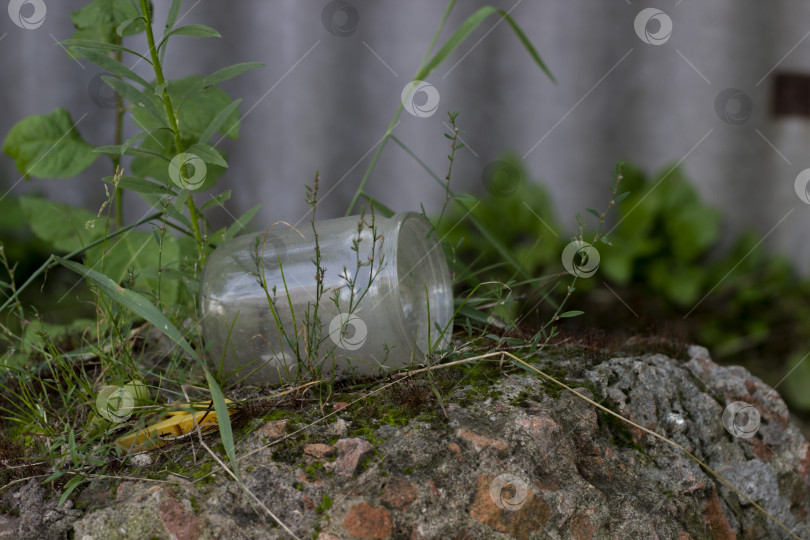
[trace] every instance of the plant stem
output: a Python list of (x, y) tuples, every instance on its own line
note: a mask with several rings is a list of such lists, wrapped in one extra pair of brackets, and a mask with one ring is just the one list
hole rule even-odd
[[(520, 273), (522, 278), (533, 283), (533, 278), (529, 273), (509, 251), (507, 247), (497, 239), (497, 235), (490, 231), (472, 212), (475, 206), (471, 208), (465, 203), (460, 200), (456, 200), (457, 205), (464, 211), (464, 216), (469, 219), (472, 224), (503, 258), (507, 262), (517, 271)], [(421, 166), (442, 188), (447, 190), (451, 198), (455, 196), (453, 190), (420, 158), (406, 145), (395, 136), (391, 135), (391, 139), (397, 144)]]
[[(116, 91), (115, 96), (116, 103), (115, 108), (115, 145), (119, 146), (122, 144), (124, 107), (120, 97)], [(122, 203), (123, 189), (116, 185), (114, 194), (115, 202), (115, 222), (116, 228), (120, 228), (123, 224), (123, 205)], [(117, 174), (121, 163), (121, 157), (117, 153), (113, 158), (113, 164), (114, 174)], [(119, 50), (115, 52), (115, 59), (120, 63), (122, 59), (122, 52)], [(120, 46), (122, 42), (122, 38), (116, 35), (115, 44)]]
[[(175, 149), (178, 155), (185, 151), (182, 141), (176, 115), (169, 96), (168, 90), (156, 47), (151, 21), (148, 10), (147, 0), (140, 0), (149, 50), (151, 57), (158, 86), (163, 86), (162, 96), (165, 110), (174, 135)], [(195, 238), (197, 242), (201, 263), (205, 264), (205, 247), (198, 221), (198, 212), (192, 195), (190, 192), (186, 201)]]
[(450, 200), (451, 194), (450, 187), (450, 183), (456, 150), (461, 147), (457, 145), (458, 133), (459, 131), (456, 125), (456, 119), (458, 115), (458, 112), (448, 113), (450, 122), (453, 132), (452, 137), (447, 135), (451, 142), (451, 152), (448, 156), (449, 164), (447, 175), (445, 177), (446, 182), (445, 187), (445, 200), (442, 208), (434, 227), (437, 231)]
[[(362, 193), (367, 182), (388, 140), (391, 136), (394, 127), (397, 123), (404, 106), (401, 101), (390, 123), (388, 128), (374, 155), (370, 164), (365, 172), (360, 184), (355, 193), (345, 214), (347, 216), (351, 215), (353, 209)], [(443, 29), (456, 0), (450, 0), (439, 26), (417, 71), (417, 80), (423, 67), (428, 60)]]

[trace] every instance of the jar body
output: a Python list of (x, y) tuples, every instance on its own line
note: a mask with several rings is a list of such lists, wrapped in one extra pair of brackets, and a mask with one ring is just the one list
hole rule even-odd
[(210, 255), (203, 273), (200, 290), (203, 332), (209, 361), (231, 381), (277, 382), (333, 376), (377, 376), (424, 359), (424, 355), (449, 343), (453, 305), (451, 282), (443, 251), (425, 218), (411, 211), (387, 218), (355, 216), (315, 222), (315, 232), (277, 225), (264, 232), (240, 236), (221, 246)]

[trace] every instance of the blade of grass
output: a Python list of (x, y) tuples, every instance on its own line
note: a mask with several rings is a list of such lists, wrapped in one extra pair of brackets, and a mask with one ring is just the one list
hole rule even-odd
[[(97, 245), (101, 244), (142, 224), (161, 217), (163, 212), (156, 212), (126, 227), (121, 228), (109, 233), (104, 237), (66, 255), (64, 259), (69, 259), (77, 256)], [(2, 312), (17, 299), (22, 292), (38, 277), (43, 273), (58, 263), (53, 255), (35, 271), (29, 277), (21, 286), (17, 288), (16, 292), (7, 299), (0, 308), (0, 313)]]
[[(192, 357), (200, 357), (183, 336), (160, 311), (157, 307), (136, 292), (120, 287), (112, 279), (81, 264), (56, 257), (57, 261), (67, 268), (83, 276), (98, 287), (115, 301), (142, 317), (160, 330)], [(219, 385), (203, 362), (204, 369), (217, 416), (221, 439), (229, 458), (234, 466), (234, 474), (241, 485), (237, 468), (233, 434), (226, 401)]]
[(134, 291), (123, 288), (110, 278), (82, 264), (55, 256), (56, 261), (68, 269), (84, 277), (115, 301), (149, 322), (173, 341), (193, 358), (198, 358), (199, 354), (193, 349), (180, 332), (163, 314), (159, 309), (145, 298)]
[[(346, 216), (350, 215), (358, 201), (373, 170), (395, 126), (404, 107), (401, 101), (389, 125), (388, 129), (363, 176), (359, 186), (353, 197), (345, 214)], [(441, 33), (451, 12), (456, 0), (450, 0), (443, 16), (425, 55), (422, 60), (418, 71), (421, 71), (430, 56)]]
[(513, 19), (505, 11), (488, 6), (484, 6), (471, 15), (456, 31), (431, 60), (420, 69), (415, 78), (417, 80), (423, 80), (437, 67), (485, 20), (496, 13), (505, 18), (533, 59), (552, 81), (555, 81), (552, 75), (527, 37)]
[[(481, 23), (493, 14), (500, 14), (508, 23), (535, 62), (552, 81), (557, 82), (526, 35), (513, 19), (505, 11), (488, 6), (480, 8), (464, 21), (445, 44), (429, 61), (425, 61), (429, 56), (445, 24), (447, 18), (456, 0), (451, 0), (426, 55), (415, 75), (414, 80), (423, 80), (451, 54)], [(386, 133), (364, 175), (352, 199), (345, 215), (350, 215), (364, 190), (367, 182), (388, 140), (392, 135), (392, 131), (402, 111), (404, 106), (400, 103)]]
[(237, 465), (233, 434), (227, 404), (223, 393), (218, 383), (206, 366), (203, 366), (213, 401), (219, 427), (221, 440), (231, 464), (235, 476), (240, 485), (242, 484)]
[(70, 479), (65, 485), (64, 490), (59, 500), (58, 504), (59, 506), (63, 505), (71, 493), (84, 482), (85, 482), (86, 478), (84, 475), (80, 474)]

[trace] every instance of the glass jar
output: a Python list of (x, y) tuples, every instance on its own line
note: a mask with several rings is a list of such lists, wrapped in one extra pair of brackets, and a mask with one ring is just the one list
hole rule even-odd
[(209, 257), (203, 273), (200, 290), (203, 332), (208, 359), (231, 382), (270, 383), (328, 377), (379, 376), (413, 363), (423, 363), (425, 355), (447, 345), (452, 328), (453, 302), (451, 281), (444, 253), (428, 221), (421, 214), (407, 212), (388, 217), (353, 216), (317, 222), (303, 231), (279, 223), (264, 232), (242, 235), (218, 247)]

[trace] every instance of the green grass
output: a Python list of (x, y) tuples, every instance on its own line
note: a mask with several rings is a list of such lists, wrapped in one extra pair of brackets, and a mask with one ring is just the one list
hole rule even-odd
[[(287, 287), (265, 281), (265, 257), (256, 258), (256, 278), (262, 286), (281, 342), (289, 345), (290, 361), (306, 366), (296, 380), (250, 392), (231, 384), (214, 359), (206, 358), (197, 300), (202, 269), (211, 251), (237, 234), (256, 212), (255, 208), (219, 232), (207, 230), (209, 205), (197, 206), (194, 193), (167, 176), (166, 162), (183, 153), (197, 151), (210, 173), (209, 190), (228, 165), (224, 155), (208, 143), (216, 133), (234, 137), (239, 128), (238, 100), (232, 100), (216, 84), (260, 66), (248, 62), (210, 74), (171, 81), (163, 71), (162, 44), (154, 35), (147, 1), (140, 0), (141, 18), (86, 23), (107, 25), (105, 36), (93, 42), (71, 39), (64, 43), (72, 52), (116, 75), (106, 82), (134, 107), (132, 112), (143, 132), (125, 142), (118, 133), (110, 145), (94, 148), (71, 130), (70, 147), (56, 147), (52, 157), (30, 153), (24, 141), (41, 126), (76, 128), (64, 109), (20, 121), (6, 139), (4, 150), (14, 157), (22, 173), (35, 177), (76, 176), (80, 171), (57, 170), (61, 158), (73, 151), (87, 167), (102, 153), (110, 156), (113, 174), (105, 180), (108, 197), (97, 213), (35, 198), (20, 199), (23, 214), (38, 240), (52, 249), (52, 255), (22, 280), (15, 262), (1, 249), (0, 391), (0, 442), (0, 457), (13, 467), (0, 471), (0, 489), (35, 477), (68, 499), (94, 478), (127, 474), (127, 461), (115, 444), (116, 438), (152, 423), (177, 400), (212, 401), (219, 420), (218, 434), (192, 439), (207, 450), (204, 460), (174, 462), (142, 471), (143, 478), (164, 479), (174, 472), (205, 486), (217, 478), (231, 478), (241, 485), (238, 448), (256, 427), (270, 421), (287, 419), (286, 433), (280, 441), (263, 441), (276, 462), (301, 467), (310, 483), (330, 474), (320, 461), (304, 464), (303, 445), (323, 441), (306, 430), (316, 422), (350, 421), (348, 435), (381, 444), (377, 431), (383, 426), (401, 427), (416, 419), (446, 429), (445, 411), (451, 394), (464, 406), (507, 398), (494, 385), (507, 373), (522, 373), (520, 363), (498, 353), (505, 350), (522, 360), (547, 355), (551, 345), (563, 342), (561, 327), (583, 314), (584, 304), (571, 307), (595, 282), (559, 267), (568, 262), (581, 270), (590, 261), (588, 248), (561, 262), (562, 241), (541, 242), (540, 225), (525, 223), (521, 203), (532, 202), (532, 215), (550, 213), (550, 203), (530, 183), (521, 164), (514, 164), (521, 190), (512, 200), (480, 199), (452, 190), (452, 172), (462, 146), (458, 112), (449, 112), (447, 174), (434, 172), (393, 130), (404, 108), (399, 105), (346, 210), (349, 215), (363, 199), (362, 217), (372, 236), (372, 258), (362, 261), (356, 242), (357, 267), (370, 265), (369, 284), (348, 282), (356, 308), (384, 264), (377, 251), (376, 216), (389, 213), (384, 202), (373, 200), (366, 188), (390, 139), (438, 184), (438, 192), (427, 196), (443, 204), (437, 216), (426, 215), (441, 242), (454, 278), (454, 326), (434, 330), (454, 337), (449, 348), (432, 347), (425, 356), (384, 380), (335, 379), (323, 362), (335, 356), (318, 312), (322, 300), (330, 298), (323, 285), (326, 270), (316, 240), (312, 260), (314, 298), (303, 318), (284, 328), (278, 313), (290, 303)], [(83, 279), (82, 308), (88, 319), (61, 325), (20, 299), (29, 299), (45, 276), (59, 266)], [(515, 21), (503, 12), (487, 6), (474, 12), (436, 49), (456, 0), (451, 0), (414, 78), (425, 79), (492, 15), (504, 17), (539, 69), (548, 70)], [(130, 385), (149, 390), (125, 417), (109, 419), (99, 398), (105, 387)], [(619, 164), (604, 212), (587, 209), (596, 224), (588, 243), (606, 250), (616, 238), (603, 235), (607, 212), (629, 196), (622, 188), (623, 168)], [(147, 82), (124, 66), (122, 44), (127, 36), (144, 32), (148, 49), (136, 54), (151, 64), (156, 82)], [(623, 420), (600, 410), (598, 421), (616, 446), (641, 451)], [(562, 396), (561, 386), (538, 374), (538, 394), (522, 391), (510, 401), (517, 406)], [(127, 225), (120, 201), (125, 194), (143, 196), (157, 211)], [(629, 354), (663, 353), (681, 359), (685, 353), (677, 340), (639, 341)], [(593, 384), (552, 363), (544, 372), (570, 387), (588, 387), (599, 405), (606, 406)], [(584, 334), (573, 350), (591, 363), (607, 359), (604, 347), (592, 347)], [(321, 182), (317, 172), (307, 194), (313, 232), (317, 233), (316, 210)], [(575, 242), (582, 243), (590, 226), (578, 215)], [(175, 27), (181, 2), (173, 0), (168, 12), (169, 30)], [(186, 35), (215, 36), (213, 29), (198, 25), (184, 30)], [(151, 356), (155, 338), (172, 349), (158, 359)], [(169, 449), (173, 456), (188, 456), (188, 438)], [(631, 230), (619, 230), (618, 238), (646, 246)], [(380, 462), (376, 448), (359, 467), (362, 471)], [(326, 515), (333, 500), (325, 493), (315, 511)], [(119, 167), (124, 156), (132, 157), (130, 177)], [(476, 233), (478, 241), (463, 243), (459, 231)], [(684, 244), (697, 259), (708, 240), (697, 246)], [(339, 400), (352, 404), (345, 412), (330, 409)], [(225, 399), (234, 399), (237, 412), (231, 420)], [(706, 231), (714, 221), (710, 212), (701, 212)], [(211, 205), (223, 205), (231, 195), (223, 191)], [(650, 262), (640, 256), (629, 262), (640, 267)], [(676, 289), (664, 289), (676, 297), (688, 284)], [(418, 472), (409, 466), (399, 471), (407, 476)], [(549, 275), (538, 275), (539, 268), (551, 268)], [(52, 299), (43, 299), (41, 306), (53, 307)], [(77, 32), (86, 29), (78, 15)], [(520, 245), (527, 233), (531, 245)]]
[[(227, 166), (224, 155), (208, 143), (217, 132), (234, 138), (239, 129), (238, 105), (216, 84), (261, 66), (254, 63), (238, 64), (209, 75), (173, 80), (163, 69), (164, 42), (154, 32), (147, 0), (141, 0), (130, 20), (96, 20), (92, 8), (73, 16), (78, 34), (63, 43), (74, 55), (90, 60), (116, 76), (105, 80), (133, 110), (135, 121), (145, 131), (124, 142), (118, 130), (108, 146), (95, 147), (84, 141), (67, 112), (62, 109), (20, 121), (6, 139), (3, 150), (13, 156), (22, 173), (37, 178), (78, 175), (79, 170), (59, 170), (61, 157), (74, 152), (73, 167), (88, 167), (99, 155), (109, 155), (112, 175), (106, 178), (107, 199), (97, 213), (33, 197), (21, 201), (23, 212), (36, 237), (54, 253), (38, 269), (20, 279), (14, 262), (0, 249), (3, 269), (0, 341), (2, 436), (18, 445), (9, 460), (16, 468), (2, 478), (4, 485), (33, 475), (70, 497), (91, 479), (124, 471), (128, 463), (115, 443), (116, 438), (152, 423), (176, 400), (212, 401), (219, 420), (219, 434), (198, 439), (209, 453), (208, 459), (193, 466), (177, 465), (143, 472), (144, 478), (163, 478), (171, 472), (193, 478), (201, 484), (213, 481), (212, 473), (224, 468), (240, 483), (236, 447), (261, 422), (288, 418), (287, 437), (272, 450), (274, 461), (301, 464), (303, 445), (313, 440), (306, 432), (294, 433), (305, 426), (312, 410), (327, 409), (335, 400), (354, 402), (350, 411), (337, 413), (351, 418), (350, 434), (378, 443), (375, 431), (384, 425), (400, 427), (415, 419), (442, 426), (446, 397), (457, 388), (469, 386), (468, 400), (501, 396), (489, 388), (505, 368), (490, 359), (473, 361), (446, 370), (440, 366), (502, 347), (529, 355), (543, 349), (556, 337), (558, 322), (579, 312), (563, 310), (578, 279), (573, 277), (567, 293), (545, 296), (547, 321), (525, 334), (516, 313), (509, 310), (514, 294), (542, 290), (494, 229), (468, 213), (467, 219), (522, 282), (486, 280), (488, 269), (456, 257), (452, 243), (443, 244), (456, 280), (456, 326), (433, 330), (455, 335), (453, 346), (444, 350), (433, 348), (404, 372), (428, 365), (435, 369), (381, 389), (377, 380), (336, 381), (323, 367), (325, 332), (317, 310), (323, 296), (324, 268), (317, 243), (312, 257), (316, 297), (303, 319), (290, 328), (276, 327), (295, 351), (294, 361), (311, 367), (293, 381), (238, 402), (233, 426), (224, 401), (237, 391), (204, 353), (197, 299), (201, 270), (213, 248), (237, 235), (255, 213), (255, 208), (223, 230), (209, 231), (205, 213), (229, 200), (225, 191), (209, 205), (197, 206), (194, 189), (184, 191), (187, 169), (179, 167), (180, 185), (166, 164), (184, 152), (198, 153), (209, 173), (203, 190), (212, 188)], [(367, 185), (389, 138), (413, 157), (440, 186), (434, 197), (444, 202), (440, 214), (429, 218), (441, 240), (453, 209), (464, 212), (481, 201), (451, 189), (452, 172), (461, 144), (458, 112), (450, 112), (448, 171), (441, 176), (427, 166), (392, 132), (404, 107), (399, 106), (346, 211), (352, 213), (362, 198), (368, 205), (373, 235), (375, 212), (387, 213), (385, 204), (368, 196)], [(93, 314), (80, 324), (58, 325), (19, 299), (29, 298), (42, 278), (58, 266), (71, 271), (83, 282), (84, 310)], [(528, 59), (548, 74), (544, 62), (514, 20), (503, 12), (487, 6), (469, 14), (441, 47), (438, 41), (456, 1), (451, 0), (415, 76), (424, 80), (485, 21), (493, 16), (504, 18), (528, 53)], [(110, 421), (99, 398), (104, 387), (138, 385), (146, 390), (133, 410)], [(33, 154), (20, 143), (40, 126), (59, 127), (72, 127), (69, 147), (57, 146), (52, 156)], [(139, 195), (156, 208), (154, 213), (128, 224), (122, 212), (121, 197)], [(151, 65), (155, 82), (146, 81), (124, 66), (123, 57), (137, 55)], [(283, 309), (286, 293), (263, 282), (270, 310)], [(317, 231), (315, 217), (320, 181), (317, 174), (306, 198), (312, 209), (311, 227)], [(124, 47), (130, 35), (145, 33), (146, 49), (139, 52)], [(199, 37), (217, 36), (215, 30), (196, 24), (181, 33)], [(313, 380), (322, 381), (299, 392), (303, 405), (291, 396), (273, 397)], [(167, 32), (176, 27), (181, 1), (174, 0), (169, 8)], [(172, 350), (158, 358), (151, 356), (155, 338)], [(305, 468), (308, 479), (323, 473), (321, 462)], [(87, 27), (104, 29), (95, 40), (84, 39)], [(127, 175), (119, 168), (125, 156), (133, 158)], [(325, 494), (318, 508), (327, 512), (332, 501)], [(126, 108), (116, 109), (116, 123), (122, 123)], [(382, 260), (360, 261), (358, 249), (358, 264), (382, 265)], [(618, 196), (618, 171), (612, 197)], [(183, 452), (183, 441), (172, 452)], [(257, 265), (260, 282), (264, 267)]]

